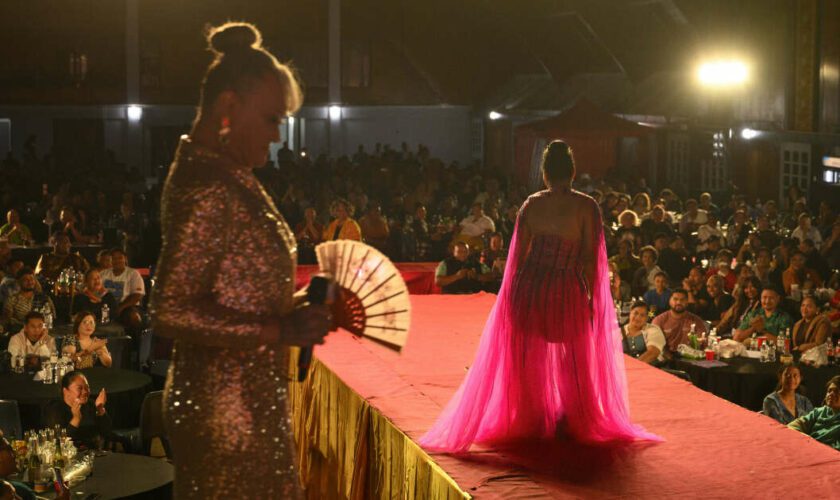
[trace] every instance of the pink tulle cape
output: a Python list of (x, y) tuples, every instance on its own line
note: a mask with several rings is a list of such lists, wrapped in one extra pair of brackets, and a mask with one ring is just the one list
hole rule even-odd
[[(486, 323), (475, 359), (464, 381), (432, 427), (419, 441), (426, 450), (455, 453), (467, 451), (473, 443), (489, 444), (520, 439), (554, 437), (558, 431), (579, 442), (598, 443), (617, 441), (662, 440), (631, 421), (621, 340), (609, 286), (607, 258), (600, 212), (593, 201), (594, 219), (593, 241), (588, 245), (549, 237), (538, 242), (532, 239), (529, 255), (522, 259), (519, 241), (520, 228), (517, 222), (499, 295)], [(574, 263), (556, 264), (557, 260), (568, 257), (580, 259), (581, 252), (594, 252), (596, 272), (591, 302), (581, 281), (582, 269)], [(532, 265), (539, 253), (553, 261), (552, 270)]]

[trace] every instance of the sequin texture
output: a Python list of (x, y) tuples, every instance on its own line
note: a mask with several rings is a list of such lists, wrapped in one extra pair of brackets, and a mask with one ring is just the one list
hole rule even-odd
[(294, 462), (295, 453), (291, 423), (288, 415), (289, 349), (284, 345), (263, 345), (260, 339), (262, 324), (272, 317), (292, 312), (296, 248), (292, 232), (249, 168), (239, 166), (183, 138), (163, 190), (162, 205), (163, 244), (157, 270), (157, 284), (153, 294), (153, 318), (156, 334), (176, 340), (165, 389), (164, 410), (176, 464), (175, 494), (177, 498), (298, 498), (302, 495)]

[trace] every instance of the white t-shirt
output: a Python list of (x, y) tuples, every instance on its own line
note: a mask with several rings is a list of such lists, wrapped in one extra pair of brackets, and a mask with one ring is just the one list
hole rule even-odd
[(22, 331), (9, 338), (8, 351), (12, 356), (24, 356), (34, 354), (40, 357), (48, 357), (52, 354), (56, 353), (56, 345), (54, 337), (47, 335), (43, 335), (39, 341), (34, 344), (27, 339), (24, 332)]
[(490, 232), (495, 231), (495, 225), (493, 221), (490, 217), (483, 215), (483, 216), (476, 218), (472, 216), (465, 217), (460, 223), (461, 229), (461, 234), (462, 234), (468, 237), (478, 237), (489, 231)]
[(800, 243), (805, 239), (811, 239), (814, 243), (815, 248), (819, 249), (822, 242), (822, 238), (820, 233), (818, 229), (812, 226), (811, 226), (806, 235), (800, 226), (797, 226), (791, 234), (791, 237), (796, 238)]
[[(658, 358), (658, 361), (665, 361), (664, 355), (666, 340), (663, 332), (658, 326), (648, 323), (642, 328), (642, 334), (646, 347), (653, 346), (657, 347), (660, 351)], [(629, 334), (628, 329), (628, 325), (624, 325), (625, 334)]]
[(108, 269), (101, 272), (101, 277), (105, 288), (120, 302), (130, 295), (135, 294), (145, 295), (145, 288), (143, 279), (137, 270), (127, 266), (120, 275), (115, 276), (113, 270)]

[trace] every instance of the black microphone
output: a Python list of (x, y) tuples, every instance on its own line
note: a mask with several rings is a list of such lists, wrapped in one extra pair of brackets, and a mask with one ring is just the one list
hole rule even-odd
[[(310, 304), (325, 304), (332, 301), (333, 289), (333, 282), (330, 276), (324, 273), (319, 273), (311, 277), (307, 292), (307, 299)], [(298, 381), (303, 382), (306, 380), (312, 360), (313, 352), (313, 347), (301, 347), (298, 362)]]

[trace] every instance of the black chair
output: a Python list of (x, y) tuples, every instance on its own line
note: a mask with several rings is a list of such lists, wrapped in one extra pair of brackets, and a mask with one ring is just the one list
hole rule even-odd
[(689, 383), (693, 383), (688, 373), (684, 371), (680, 370), (673, 369), (667, 368), (660, 368), (664, 371), (679, 378), (683, 379), (689, 382)]
[(110, 441), (112, 443), (120, 443), (127, 452), (150, 455), (153, 438), (158, 438), (161, 442), (167, 457), (171, 458), (172, 454), (163, 419), (163, 391), (154, 391), (146, 394), (141, 408), (140, 419), (140, 428), (117, 430), (113, 431)]
[(17, 401), (13, 400), (0, 400), (0, 429), (3, 433), (3, 435), (9, 439), (16, 438), (22, 438), (23, 434), (21, 420)]

